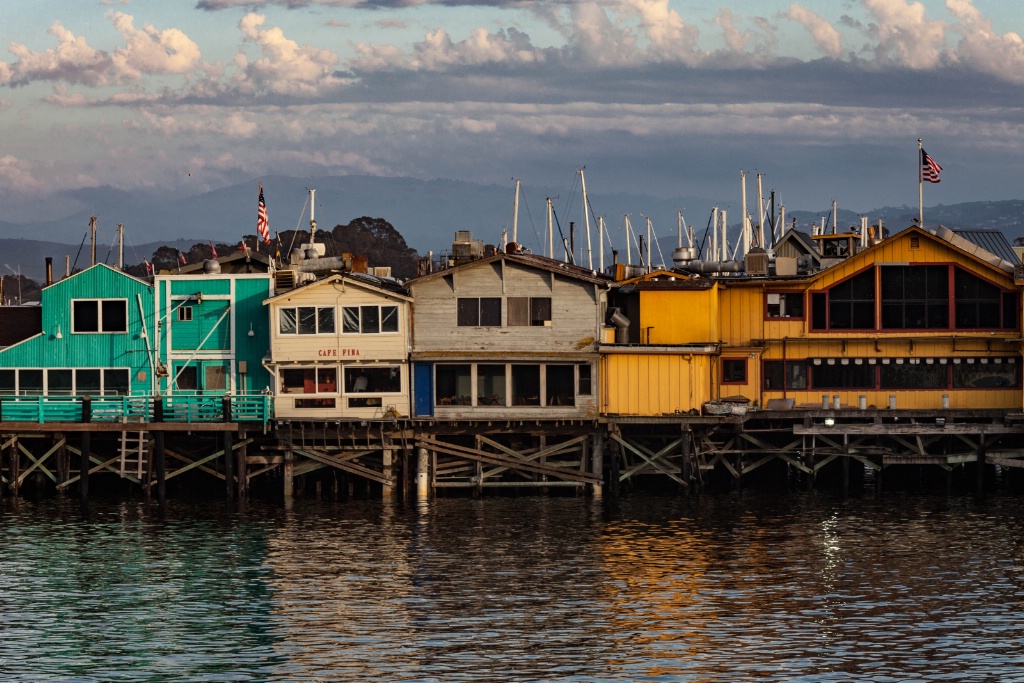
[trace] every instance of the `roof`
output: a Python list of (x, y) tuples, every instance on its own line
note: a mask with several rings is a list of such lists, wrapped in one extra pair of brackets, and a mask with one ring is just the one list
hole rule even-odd
[(596, 270), (592, 270), (535, 254), (519, 254), (499, 253), (492, 256), (482, 258), (424, 275), (406, 282), (406, 286), (410, 287), (424, 281), (437, 278), (464, 269), (473, 268), (503, 260), (554, 273), (575, 279), (611, 287), (615, 284), (611, 277), (600, 273)]
[(997, 229), (967, 229), (953, 228), (952, 232), (990, 253), (995, 255), (1008, 262), (1015, 265), (1021, 262), (1002, 232)]
[(391, 297), (411, 301), (407, 291), (396, 281), (384, 279), (360, 273), (346, 273), (342, 274), (334, 274), (328, 277), (312, 281), (295, 288), (284, 291), (264, 301), (265, 304), (290, 297), (313, 288), (336, 282), (355, 285), (362, 288), (372, 290)]

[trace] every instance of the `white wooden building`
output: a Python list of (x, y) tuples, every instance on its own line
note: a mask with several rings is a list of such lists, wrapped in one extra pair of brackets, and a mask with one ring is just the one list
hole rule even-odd
[(597, 419), (598, 410), (598, 344), (604, 324), (608, 293), (613, 281), (595, 272), (540, 256), (501, 253), (420, 277), (407, 283), (413, 302), (414, 416), (419, 418), (508, 420), (515, 419)]
[(280, 419), (374, 420), (407, 417), (410, 412), (409, 343), (409, 299), (401, 288), (374, 277), (352, 273), (331, 276), (267, 299), (271, 324), (271, 351), (264, 363), (274, 378), (275, 416)]

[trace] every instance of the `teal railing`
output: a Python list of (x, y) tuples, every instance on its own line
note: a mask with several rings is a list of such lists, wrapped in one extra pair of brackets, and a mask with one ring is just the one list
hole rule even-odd
[(237, 395), (181, 395), (157, 397), (149, 396), (50, 396), (6, 395), (0, 396), (0, 422), (32, 422), (40, 424), (58, 422), (143, 422), (158, 421), (182, 423), (215, 422), (258, 422), (265, 425), (273, 416), (273, 398), (265, 394), (241, 394)]

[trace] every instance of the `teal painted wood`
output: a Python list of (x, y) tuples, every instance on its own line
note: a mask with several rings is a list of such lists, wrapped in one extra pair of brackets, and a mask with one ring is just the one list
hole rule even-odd
[(172, 296), (184, 296), (195, 295), (201, 292), (205, 295), (230, 295), (230, 280), (223, 275), (215, 275), (195, 274), (189, 275), (173, 276), (166, 281), (170, 283), (170, 291)]
[[(0, 351), (0, 368), (95, 368), (99, 369), (122, 368), (128, 370), (131, 394), (148, 393), (152, 385), (153, 356), (149, 346), (154, 327), (152, 286), (103, 264), (98, 264), (44, 288), (41, 297), (43, 333)], [(74, 301), (85, 299), (123, 299), (127, 307), (127, 332), (87, 333), (77, 332), (73, 326), (72, 306)], [(143, 328), (147, 331), (146, 338), (142, 336)]]
[[(263, 359), (270, 354), (270, 336), (269, 307), (263, 306), (263, 301), (271, 296), (271, 278), (267, 277), (237, 278), (235, 287), (236, 323), (236, 361), (245, 361), (246, 373), (242, 374), (236, 371), (239, 387), (242, 393), (258, 394), (271, 386), (271, 377), (263, 365)], [(253, 336), (248, 336), (251, 329)]]
[(172, 314), (172, 319), (168, 327), (172, 330), (171, 341), (173, 350), (182, 350), (201, 349), (205, 351), (228, 351), (231, 345), (230, 301), (206, 299), (202, 304), (196, 303), (190, 304), (191, 320), (183, 321), (178, 319), (178, 314)]
[[(224, 399), (228, 398), (231, 422), (258, 422), (265, 425), (272, 417), (272, 396), (259, 394), (242, 396), (183, 396), (164, 397), (164, 422), (225, 422)], [(81, 396), (52, 397), (48, 396), (0, 396), (0, 423), (7, 421), (34, 422), (41, 424), (57, 422), (82, 422), (86, 420)], [(91, 397), (87, 420), (93, 422), (147, 422), (154, 419), (153, 398), (141, 396), (124, 396), (120, 397)]]

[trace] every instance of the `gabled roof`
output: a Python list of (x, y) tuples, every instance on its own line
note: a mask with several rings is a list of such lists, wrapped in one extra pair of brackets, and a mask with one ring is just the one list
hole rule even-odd
[(772, 248), (778, 253), (780, 245), (791, 242), (795, 250), (813, 257), (819, 264), (821, 260), (821, 255), (818, 251), (817, 247), (809, 235), (793, 228), (791, 228), (783, 234)]
[(534, 254), (517, 254), (499, 253), (492, 256), (482, 258), (424, 275), (406, 282), (406, 287), (411, 287), (419, 283), (466, 269), (477, 268), (485, 264), (490, 264), (503, 260), (550, 272), (570, 278), (611, 287), (615, 284), (612, 278), (597, 271), (584, 268), (546, 257)]
[(97, 263), (60, 280), (56, 280), (51, 284), (43, 288), (48, 289), (82, 276), (99, 268), (106, 269), (121, 276), (134, 280), (147, 286), (153, 286), (150, 282), (144, 279), (135, 276), (104, 263)]
[(688, 274), (662, 269), (659, 269), (636, 277), (627, 279), (620, 282), (620, 286), (625, 286), (659, 281), (664, 280), (672, 281), (677, 280), (688, 280), (692, 277)]
[(313, 289), (333, 283), (340, 283), (346, 286), (353, 286), (378, 293), (391, 298), (407, 301), (412, 301), (411, 297), (398, 285), (383, 281), (376, 277), (358, 273), (346, 273), (344, 274), (334, 274), (328, 277), (310, 282), (299, 287), (285, 291), (265, 300), (264, 304), (275, 302)]

